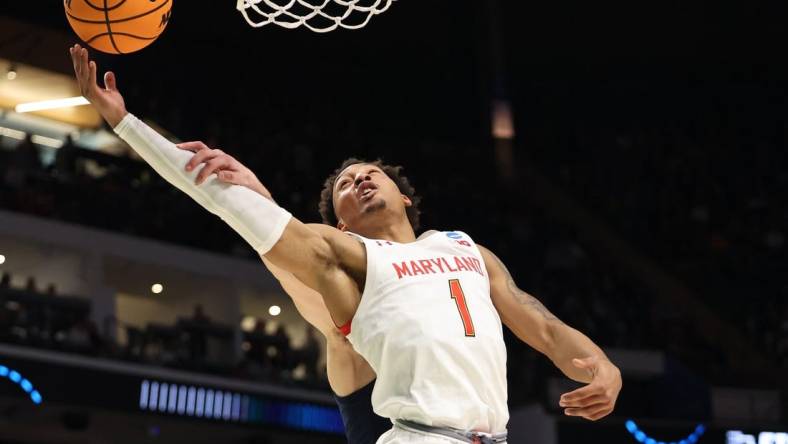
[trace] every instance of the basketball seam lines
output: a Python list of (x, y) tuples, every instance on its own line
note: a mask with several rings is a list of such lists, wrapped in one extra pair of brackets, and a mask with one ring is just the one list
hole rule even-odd
[(100, 33), (85, 42), (89, 44), (99, 38), (104, 36), (113, 35), (121, 36), (138, 39), (143, 40), (154, 40), (159, 36), (149, 37), (141, 36), (133, 34), (113, 31), (113, 32)]
[[(111, 23), (118, 23), (122, 22), (129, 21), (148, 15), (156, 11), (169, 4), (171, 0), (168, 0), (163, 3), (155, 8), (142, 14), (139, 14), (135, 16), (112, 20)], [(107, 20), (88, 20), (77, 17), (67, 11), (68, 16), (76, 21), (83, 23), (94, 24), (100, 24), (107, 23)], [(105, 12), (105, 17), (109, 18), (106, 10)]]
[(106, 25), (110, 41), (113, 47), (117, 52), (118, 54), (122, 54), (122, 51), (117, 46), (112, 33), (111, 24), (109, 17), (109, 12), (107, 9), (107, 1), (109, 0), (104, 0), (104, 4), (105, 8), (104, 12), (105, 16)]
[(119, 3), (112, 7), (110, 7), (103, 9), (100, 7), (94, 5), (88, 0), (83, 0), (88, 6), (94, 9), (99, 11), (108, 10), (113, 10), (118, 8), (123, 5), (127, 1), (125, 0), (121, 0)]

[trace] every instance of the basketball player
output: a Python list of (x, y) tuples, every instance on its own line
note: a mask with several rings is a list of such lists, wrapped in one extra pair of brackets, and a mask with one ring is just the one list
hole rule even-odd
[(392, 420), (395, 426), (378, 439), (378, 443), (504, 442), (508, 413), (506, 402), (506, 357), (501, 327), (501, 318), (519, 337), (547, 355), (570, 378), (590, 384), (563, 397), (562, 404), (593, 419), (611, 411), (621, 386), (620, 372), (588, 338), (560, 322), (533, 298), (516, 288), (504, 266), (490, 251), (476, 245), (467, 234), (459, 232), (436, 232), (417, 240), (407, 212), (415, 204), (380, 166), (367, 163), (346, 164), (333, 181), (331, 205), (337, 218), (337, 228), (322, 224), (303, 224), (273, 202), (248, 188), (221, 182), (214, 173), (195, 182), (198, 171), (187, 167), (192, 155), (178, 148), (127, 112), (112, 73), (105, 74), (105, 90), (96, 85), (96, 63), (88, 60), (88, 52), (77, 45), (70, 50), (81, 92), (121, 137), (163, 177), (234, 228), (263, 258), (321, 296), (330, 317), (377, 376), (371, 400), (377, 413)]
[[(370, 398), (375, 378), (374, 372), (366, 361), (354, 350), (340, 330), (334, 326), (320, 295), (300, 282), (292, 275), (275, 266), (263, 257), (263, 261), (291, 297), (299, 313), (325, 336), (327, 343), (327, 370), (329, 382), (341, 411), (349, 444), (373, 444), (378, 437), (389, 429), (391, 423), (374, 414)], [(187, 142), (176, 145), (182, 149), (196, 152), (185, 168), (188, 172), (204, 164), (195, 181), (200, 183), (212, 174), (216, 174), (221, 181), (247, 187), (270, 199), (271, 195), (254, 173), (228, 154), (216, 149), (211, 149), (201, 142)], [(562, 396), (562, 405), (568, 407), (565, 414), (593, 420), (601, 419), (612, 411), (612, 404), (606, 410), (603, 405), (594, 405), (595, 398), (583, 398), (584, 390)], [(418, 229), (418, 198), (406, 177), (400, 175), (400, 167), (392, 167), (377, 161), (372, 163), (383, 170), (397, 185), (398, 189), (415, 203), (408, 211), (409, 220), (414, 229)], [(356, 159), (349, 159), (326, 180), (321, 199), (320, 210), (324, 224), (333, 225), (337, 223), (333, 208), (333, 190), (338, 175), (348, 166), (366, 163)], [(508, 271), (490, 251), (480, 247), (483, 256), (490, 255), (504, 270), (508, 286), (536, 309), (552, 316), (536, 299), (516, 287)], [(432, 235), (436, 231), (429, 231), (422, 234), (419, 239)]]

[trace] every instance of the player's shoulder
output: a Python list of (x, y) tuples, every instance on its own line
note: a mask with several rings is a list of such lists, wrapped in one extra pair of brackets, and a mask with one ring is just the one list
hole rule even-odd
[(335, 250), (339, 251), (352, 253), (356, 255), (364, 251), (364, 242), (355, 234), (343, 231), (326, 224), (315, 223), (305, 224), (316, 232), (331, 244)]
[(436, 234), (440, 233), (440, 231), (438, 230), (433, 229), (422, 232), (417, 238), (417, 240), (421, 240)]
[(319, 223), (308, 223), (304, 225), (306, 225), (310, 228), (322, 234), (329, 233), (338, 233), (336, 232), (342, 233), (337, 228), (327, 224)]
[(324, 236), (339, 236), (343, 239), (348, 238), (358, 239), (362, 237), (354, 233), (349, 232), (340, 230), (337, 228), (327, 224), (319, 223), (308, 223), (307, 226), (311, 229), (315, 231)]
[(441, 231), (437, 230), (430, 230), (423, 233), (418, 239), (419, 240), (432, 236), (436, 238), (443, 238), (448, 240), (451, 242), (467, 247), (477, 247), (480, 251), (485, 248), (480, 245), (467, 233), (463, 231), (454, 229), (456, 230), (445, 230)]
[(465, 240), (470, 242), (475, 243), (472, 238), (468, 233), (461, 230), (448, 230), (444, 231), (441, 231), (442, 234), (450, 239), (459, 241), (460, 240)]

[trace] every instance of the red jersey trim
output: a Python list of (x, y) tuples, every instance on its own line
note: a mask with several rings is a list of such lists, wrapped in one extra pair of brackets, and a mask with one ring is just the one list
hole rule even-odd
[(351, 333), (351, 329), (352, 319), (345, 324), (339, 327), (338, 326), (339, 331), (344, 335), (342, 336), (347, 336)]

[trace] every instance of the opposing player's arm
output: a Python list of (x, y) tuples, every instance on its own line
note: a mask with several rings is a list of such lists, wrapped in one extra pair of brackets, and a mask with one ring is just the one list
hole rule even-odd
[(292, 300), (300, 315), (310, 324), (319, 330), (327, 339), (332, 336), (336, 328), (321, 295), (301, 282), (291, 273), (275, 265), (264, 256), (260, 256), (265, 265), (278, 281), (284, 290)]
[(617, 367), (611, 363), (602, 350), (585, 335), (564, 323), (554, 315), (536, 298), (517, 287), (509, 271), (500, 259), (486, 248), (479, 246), (484, 259), (490, 281), (492, 300), (504, 324), (515, 333), (517, 337), (545, 355), (568, 377), (576, 381), (588, 383), (587, 386), (562, 396), (561, 406), (565, 407), (568, 415), (579, 416), (595, 420), (607, 415), (612, 411), (621, 387), (621, 375)]
[(277, 266), (292, 273), (302, 282), (322, 295), (331, 314), (337, 322), (344, 323), (351, 319), (359, 302), (366, 264), (364, 247), (337, 229), (327, 226), (317, 229), (307, 226), (270, 200), (245, 187), (221, 183), (213, 176), (199, 186), (194, 182), (199, 171), (184, 171), (192, 155), (180, 149), (132, 115), (127, 112), (123, 98), (117, 88), (115, 76), (111, 73), (105, 74), (105, 89), (97, 85), (97, 67), (95, 61), (89, 61), (87, 50), (76, 44), (70, 51), (78, 84), (82, 93), (113, 128), (118, 135), (125, 141), (166, 180), (191, 197), (207, 210), (220, 217), (237, 232), (258, 252)]
[(292, 274), (276, 266), (263, 256), (263, 261), (267, 267), (278, 280), (284, 289), (292, 299), (297, 309), (304, 319), (319, 330), (325, 336), (327, 343), (327, 372), (328, 380), (332, 390), (339, 396), (347, 396), (365, 386), (375, 378), (375, 374), (369, 365), (354, 349), (332, 320), (320, 294), (303, 284)]

